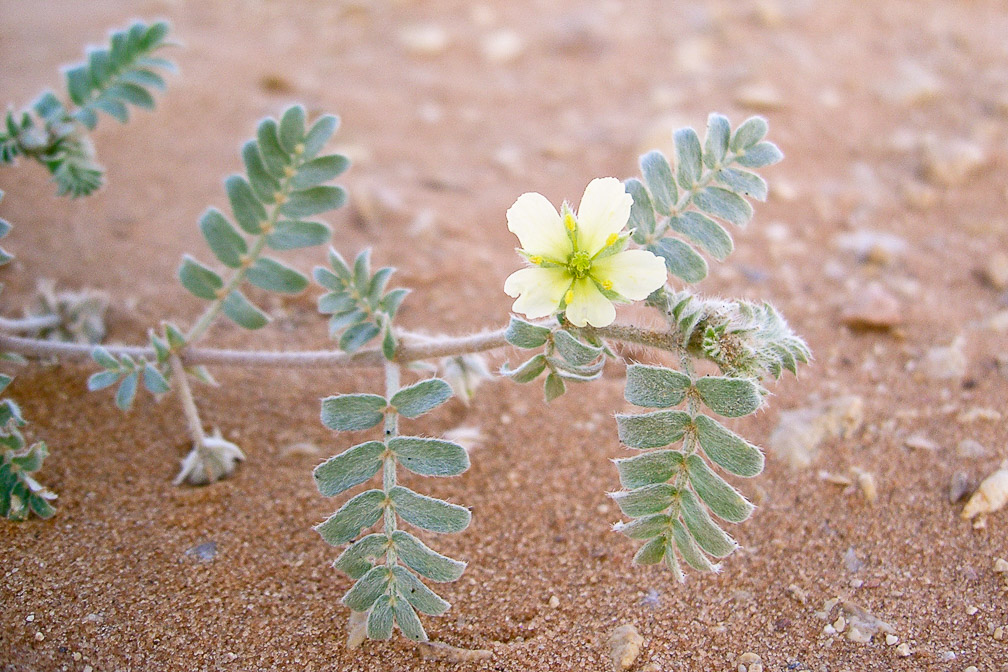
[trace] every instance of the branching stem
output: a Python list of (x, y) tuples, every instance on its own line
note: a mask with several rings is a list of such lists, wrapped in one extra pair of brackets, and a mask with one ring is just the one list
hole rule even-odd
[(63, 323), (63, 318), (58, 315), (42, 315), (42, 316), (19, 318), (4, 318), (0, 317), (0, 331), (12, 333), (31, 333), (45, 329), (49, 329), (58, 327)]
[[(387, 361), (379, 349), (362, 350), (351, 354), (336, 350), (294, 351), (269, 351), (198, 348), (188, 347), (178, 355), (184, 364), (256, 367), (307, 368), (329, 367), (340, 368), (381, 368)], [(494, 331), (455, 337), (433, 337), (401, 333), (402, 344), (396, 353), (395, 362), (401, 365), (417, 361), (488, 351), (510, 346), (505, 339), (505, 328)], [(0, 350), (17, 353), (27, 357), (47, 358), (56, 357), (66, 361), (90, 361), (93, 346), (81, 344), (55, 342), (0, 333)], [(647, 346), (675, 352), (678, 342), (674, 333), (640, 329), (635, 327), (615, 324), (604, 328), (584, 328), (585, 332), (601, 338)], [(157, 355), (151, 347), (110, 345), (104, 347), (112, 356), (120, 357), (127, 354), (134, 358), (154, 359)]]

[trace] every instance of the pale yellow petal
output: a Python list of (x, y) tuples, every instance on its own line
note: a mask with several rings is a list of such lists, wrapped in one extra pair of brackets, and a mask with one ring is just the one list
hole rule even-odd
[(634, 249), (623, 251), (607, 257), (597, 259), (593, 262), (591, 272), (595, 279), (602, 283), (616, 293), (629, 300), (643, 300), (652, 292), (662, 286), (667, 281), (667, 270), (663, 260), (647, 250)]
[(558, 212), (550, 202), (541, 194), (530, 192), (521, 195), (506, 213), (508, 229), (518, 237), (522, 249), (529, 255), (537, 255), (563, 263), (571, 253), (572, 247)]
[(587, 277), (574, 281), (571, 290), (571, 298), (565, 311), (566, 318), (575, 326), (582, 327), (588, 324), (595, 327), (602, 327), (607, 326), (615, 320), (615, 309), (611, 301), (604, 296), (592, 280)]
[(624, 185), (614, 177), (593, 179), (586, 188), (579, 206), (577, 215), (579, 235), (579, 247), (593, 256), (601, 250), (612, 235), (617, 234), (626, 226), (629, 218), (633, 199), (626, 191)]
[(570, 286), (571, 278), (566, 269), (530, 267), (521, 269), (511, 274), (505, 281), (504, 290), (509, 296), (517, 298), (512, 307), (513, 311), (534, 319), (550, 316), (558, 311), (562, 299)]

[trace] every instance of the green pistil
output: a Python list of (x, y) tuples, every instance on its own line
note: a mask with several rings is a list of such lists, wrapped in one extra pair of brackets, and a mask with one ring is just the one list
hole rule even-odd
[(567, 267), (571, 274), (577, 279), (581, 279), (587, 276), (592, 266), (592, 256), (585, 251), (577, 251), (572, 254), (567, 263)]

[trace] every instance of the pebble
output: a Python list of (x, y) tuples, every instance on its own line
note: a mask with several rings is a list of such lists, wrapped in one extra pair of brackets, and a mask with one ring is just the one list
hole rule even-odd
[(903, 316), (901, 303), (887, 290), (877, 283), (872, 283), (862, 290), (855, 293), (848, 301), (841, 314), (841, 321), (850, 328), (857, 330), (875, 330), (884, 331), (889, 330), (903, 323)]
[(773, 111), (780, 110), (786, 107), (785, 100), (774, 86), (767, 82), (753, 82), (741, 86), (735, 93), (735, 103), (754, 111)]
[(761, 658), (756, 653), (748, 652), (739, 656), (736, 662), (738, 672), (763, 672), (764, 669)]
[(908, 657), (912, 654), (909, 646), (910, 645), (904, 642), (896, 647), (896, 654), (901, 657)]
[(898, 643), (899, 639), (897, 635), (891, 634), (886, 634), (885, 639), (886, 644), (892, 646)]
[(437, 24), (420, 24), (405, 27), (400, 30), (398, 37), (400, 45), (411, 55), (421, 57), (437, 56), (445, 52), (449, 45), (450, 40), (448, 32), (441, 26)]
[[(998, 641), (1003, 641), (1005, 634), (1005, 630), (1004, 626), (998, 626), (994, 631), (993, 638)], [(42, 633), (37, 633), (36, 637), (38, 640), (38, 636)]]
[(963, 672), (979, 672), (978, 668), (975, 666), (971, 665), (963, 670)]
[(1003, 291), (1008, 289), (1008, 255), (1003, 252), (996, 252), (989, 256), (984, 265), (979, 272), (981, 279), (992, 288), (999, 291)]
[(769, 446), (779, 454), (785, 457), (794, 468), (806, 468), (816, 459), (821, 444), (828, 440), (850, 436), (860, 428), (864, 418), (864, 401), (860, 396), (848, 395), (828, 400), (818, 405), (782, 412), (779, 421), (768, 442)]
[(633, 624), (624, 624), (612, 631), (608, 638), (608, 643), (612, 665), (614, 672), (621, 672), (631, 668), (639, 655), (644, 640)]
[(558, 608), (560, 604), (560, 600), (556, 595), (552, 595), (549, 599), (548, 603), (549, 607), (554, 609)]
[(949, 662), (956, 659), (956, 655), (955, 652), (949, 650), (942, 653), (940, 659), (943, 662)]
[(898, 68), (898, 77), (887, 84), (883, 92), (886, 97), (898, 103), (908, 106), (918, 106), (934, 100), (942, 94), (942, 84), (939, 78), (920, 64), (913, 61), (903, 61)]
[(213, 541), (209, 541), (190, 548), (185, 551), (185, 555), (193, 557), (202, 562), (211, 562), (215, 557), (217, 553), (217, 544)]
[(973, 480), (967, 472), (961, 471), (957, 471), (952, 476), (949, 483), (948, 496), (950, 503), (955, 504), (959, 502), (967, 496), (972, 490), (974, 485)]
[(872, 473), (857, 469), (855, 471), (858, 485), (866, 501), (870, 504), (874, 504), (878, 498), (878, 494), (876, 482)]
[(968, 616), (972, 616), (979, 612), (979, 608), (973, 605), (971, 605), (966, 609), (966, 613)]
[(932, 186), (919, 181), (915, 179), (910, 179), (902, 183), (900, 191), (904, 202), (908, 207), (918, 211), (924, 211), (929, 210), (937, 204), (939, 199), (939, 191)]
[(855, 573), (861, 570), (864, 566), (864, 562), (858, 558), (856, 553), (853, 547), (849, 547), (842, 557), (846, 568), (850, 573)]
[(939, 445), (923, 434), (915, 434), (905, 439), (904, 444), (906, 447), (917, 450), (937, 451), (939, 449)]
[(961, 186), (987, 165), (988, 159), (985, 149), (974, 141), (963, 139), (941, 140), (931, 139), (925, 143), (924, 174), (931, 183), (943, 187)]
[(807, 591), (806, 591), (796, 584), (793, 583), (788, 586), (787, 591), (790, 596), (801, 604), (806, 604), (808, 598)]
[(41, 631), (37, 631), (34, 636), (35, 640), (39, 642), (40, 642), (44, 641), (45, 637), (45, 636)]
[(896, 235), (883, 232), (868, 230), (860, 230), (838, 236), (834, 242), (839, 249), (853, 253), (861, 263), (871, 263), (882, 266), (891, 266), (902, 257), (908, 248), (908, 244), (905, 239)]
[(966, 504), (961, 515), (963, 519), (970, 519), (980, 514), (996, 512), (1008, 503), (1008, 468), (1004, 466), (991, 474), (981, 482), (977, 490)]
[(962, 440), (957, 446), (956, 452), (959, 457), (970, 459), (982, 458), (988, 455), (990, 451), (976, 440), (967, 438)]
[(963, 336), (958, 335), (949, 346), (932, 347), (918, 363), (917, 370), (927, 377), (934, 380), (949, 380), (960, 379), (965, 375), (968, 364), (968, 360), (964, 350), (965, 340)]
[(514, 30), (502, 29), (493, 32), (483, 38), (481, 45), (482, 54), (487, 61), (497, 64), (506, 64), (516, 61), (523, 53), (525, 49), (524, 39)]
[(996, 558), (993, 569), (994, 572), (1000, 574), (1004, 574), (1007, 576), (1004, 578), (1008, 578), (1008, 561), (1002, 558)]
[(983, 407), (974, 407), (958, 415), (957, 420), (961, 423), (970, 423), (979, 421), (1000, 422), (1002, 418), (1002, 414), (995, 409)]

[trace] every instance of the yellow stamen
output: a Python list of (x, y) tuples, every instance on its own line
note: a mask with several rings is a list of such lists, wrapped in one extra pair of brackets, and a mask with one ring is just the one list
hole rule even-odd
[(612, 233), (607, 237), (605, 244), (606, 247), (611, 246), (619, 240), (620, 236), (616, 233)]
[(565, 303), (569, 305), (573, 300), (574, 296), (573, 290), (572, 289), (568, 289), (564, 297)]
[(612, 290), (613, 284), (611, 280), (602, 280), (601, 283), (602, 288), (608, 291)]
[(567, 209), (564, 214), (564, 225), (567, 229), (569, 231), (573, 232), (576, 228), (577, 223), (575, 218), (573, 214)]
[(529, 262), (537, 266), (543, 264), (543, 258), (538, 255), (532, 255), (528, 257)]

